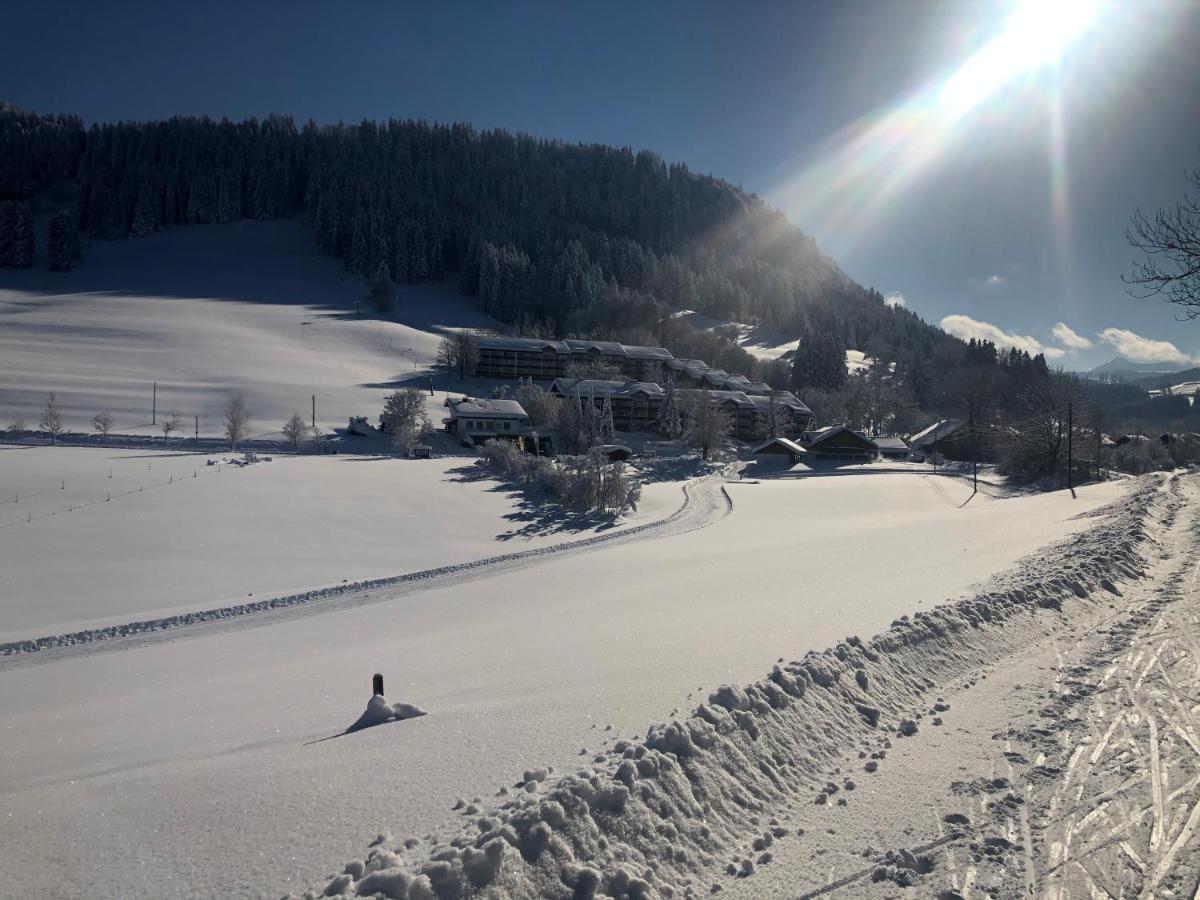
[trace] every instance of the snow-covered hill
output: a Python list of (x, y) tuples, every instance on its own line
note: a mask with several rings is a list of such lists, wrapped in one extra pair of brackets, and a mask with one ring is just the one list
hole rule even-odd
[(248, 222), (181, 228), (143, 239), (93, 244), (82, 267), (69, 273), (0, 269), (0, 429), (17, 420), (36, 428), (47, 394), (54, 391), (69, 430), (89, 431), (91, 418), (102, 409), (113, 413), (118, 431), (150, 431), (153, 382), (158, 381), (158, 414), (179, 411), (190, 434), (197, 415), (201, 434), (218, 434), (222, 408), (231, 392), (244, 392), (251, 414), (253, 435), (272, 435), (294, 411), (307, 416), (315, 393), (318, 425), (343, 427), (351, 414), (377, 416), (384, 394), (398, 383), (429, 384), (424, 372), (432, 364), (442, 330), (495, 325), (453, 283), (402, 287), (393, 322), (356, 314), (356, 305), (365, 299), (363, 281), (346, 275), (339, 262), (316, 255), (309, 230), (293, 222)]

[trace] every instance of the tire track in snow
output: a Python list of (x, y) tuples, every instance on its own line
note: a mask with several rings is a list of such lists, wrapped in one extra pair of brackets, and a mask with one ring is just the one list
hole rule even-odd
[(473, 580), (502, 571), (509, 571), (575, 553), (585, 552), (646, 537), (663, 538), (685, 534), (711, 525), (732, 513), (734, 503), (725, 485), (725, 475), (719, 474), (694, 479), (681, 486), (684, 497), (682, 505), (667, 517), (611, 533), (404, 574), (348, 583), (245, 603), (86, 630), (0, 644), (0, 658), (18, 659), (49, 650), (84, 646), (138, 637), (149, 641), (177, 629), (238, 620), (261, 621), (260, 615), (310, 607), (332, 600), (372, 602)]

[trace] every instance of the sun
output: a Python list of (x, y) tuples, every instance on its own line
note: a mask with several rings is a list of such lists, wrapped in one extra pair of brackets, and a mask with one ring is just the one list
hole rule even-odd
[(1025, 0), (1011, 15), (1001, 33), (971, 57), (947, 78), (937, 96), (937, 107), (940, 113), (952, 119), (960, 117), (1017, 77), (1034, 72), (1058, 61), (1067, 47), (1085, 33), (1095, 20), (1099, 9), (1099, 0)]

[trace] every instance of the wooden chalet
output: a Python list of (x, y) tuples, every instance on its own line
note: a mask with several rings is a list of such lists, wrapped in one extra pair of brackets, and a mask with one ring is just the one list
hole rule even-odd
[(773, 437), (753, 448), (752, 455), (760, 462), (770, 465), (781, 465), (790, 467), (801, 461), (807, 452), (803, 447), (788, 438), (780, 437)]
[(807, 459), (859, 462), (869, 462), (876, 458), (879, 448), (873, 440), (861, 432), (855, 431), (844, 425), (827, 427), (802, 434), (799, 442), (807, 452)]

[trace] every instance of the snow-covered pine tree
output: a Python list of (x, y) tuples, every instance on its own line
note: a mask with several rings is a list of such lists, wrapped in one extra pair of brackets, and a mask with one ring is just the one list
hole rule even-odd
[(611, 393), (606, 393), (602, 408), (599, 429), (599, 438), (602, 443), (613, 443), (615, 440), (615, 427)]
[(684, 425), (676, 391), (674, 379), (669, 379), (664, 390), (664, 397), (654, 424), (654, 429), (661, 434), (669, 439), (675, 439), (681, 436), (684, 430)]

